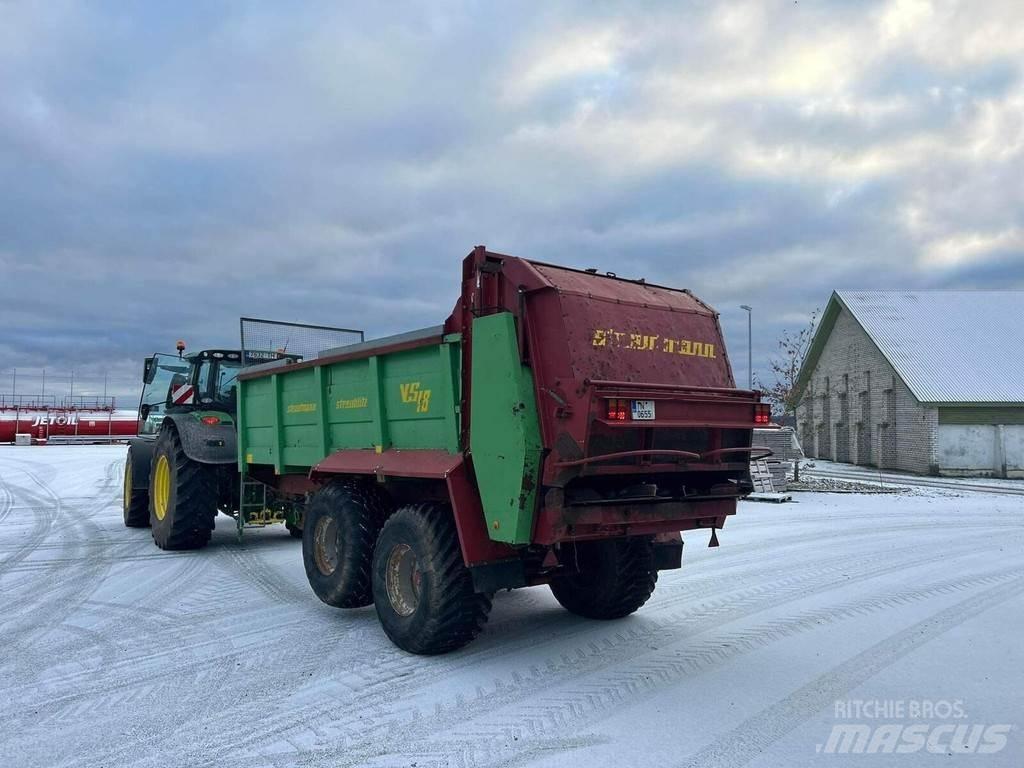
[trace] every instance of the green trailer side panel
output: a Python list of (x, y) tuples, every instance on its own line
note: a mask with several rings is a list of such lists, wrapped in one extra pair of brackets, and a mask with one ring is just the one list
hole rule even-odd
[(275, 464), (276, 453), (274, 423), (274, 395), (270, 377), (266, 378), (239, 382), (238, 389), (239, 417), (239, 445), (240, 457), (244, 463), (267, 464)]
[(253, 464), (272, 465), (278, 474), (302, 474), (337, 450), (442, 449), (454, 453), (459, 451), (459, 421), (461, 338), (457, 333), (436, 344), (305, 368), (279, 368), (271, 375), (241, 381), (238, 389), (240, 434), (240, 468)]
[(531, 538), (536, 501), (542, 447), (532, 373), (520, 360), (514, 321), (511, 313), (498, 313), (473, 320), (473, 336), (470, 445), (474, 468), (491, 539), (511, 544), (528, 544)]

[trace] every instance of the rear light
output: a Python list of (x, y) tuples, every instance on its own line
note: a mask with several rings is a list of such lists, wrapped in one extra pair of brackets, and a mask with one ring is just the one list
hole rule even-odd
[(771, 409), (769, 404), (755, 404), (754, 421), (755, 424), (762, 424), (766, 425), (770, 423)]
[(220, 418), (216, 416), (209, 415), (201, 417), (201, 422), (207, 425), (218, 425), (220, 422)]
[(612, 420), (623, 421), (629, 419), (629, 401), (625, 399), (607, 399), (607, 419)]

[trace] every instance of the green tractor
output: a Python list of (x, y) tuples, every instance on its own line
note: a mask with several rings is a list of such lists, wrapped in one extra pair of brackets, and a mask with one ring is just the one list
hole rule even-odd
[(123, 517), (127, 527), (151, 527), (155, 545), (166, 550), (200, 549), (209, 541), (218, 512), (235, 518), (240, 532), (246, 526), (283, 522), (294, 537), (301, 537), (302, 504), (286, 497), (272, 498), (261, 484), (244, 482), (238, 471), (235, 380), (244, 366), (284, 359), (299, 361), (301, 356), (279, 352), (244, 351), (236, 350), (212, 349), (184, 355), (185, 343), (179, 341), (177, 354), (156, 354), (145, 359), (137, 436), (131, 440), (125, 466)]

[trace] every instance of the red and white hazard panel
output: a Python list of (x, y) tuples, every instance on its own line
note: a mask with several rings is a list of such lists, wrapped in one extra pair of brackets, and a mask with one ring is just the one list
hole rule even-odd
[(171, 394), (171, 401), (173, 405), (180, 405), (191, 404), (194, 399), (194, 387), (186, 384), (173, 388)]

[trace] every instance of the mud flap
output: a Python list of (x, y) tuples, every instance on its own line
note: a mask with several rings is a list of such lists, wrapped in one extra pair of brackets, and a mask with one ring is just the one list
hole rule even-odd
[(190, 414), (170, 414), (165, 418), (172, 421), (177, 429), (182, 448), (189, 459), (203, 464), (228, 464), (237, 462), (237, 436), (234, 424), (225, 424), (210, 426), (200, 422)]
[(145, 490), (148, 494), (152, 458), (155, 446), (155, 439), (145, 439), (136, 437), (129, 440), (130, 452), (129, 454), (132, 462), (132, 489), (138, 491)]
[(660, 570), (680, 569), (682, 564), (683, 541), (679, 532), (660, 534), (655, 537), (653, 544), (653, 552), (655, 569)]
[(493, 593), (502, 589), (512, 589), (526, 586), (527, 582), (524, 564), (520, 559), (513, 559), (469, 567), (475, 593)]

